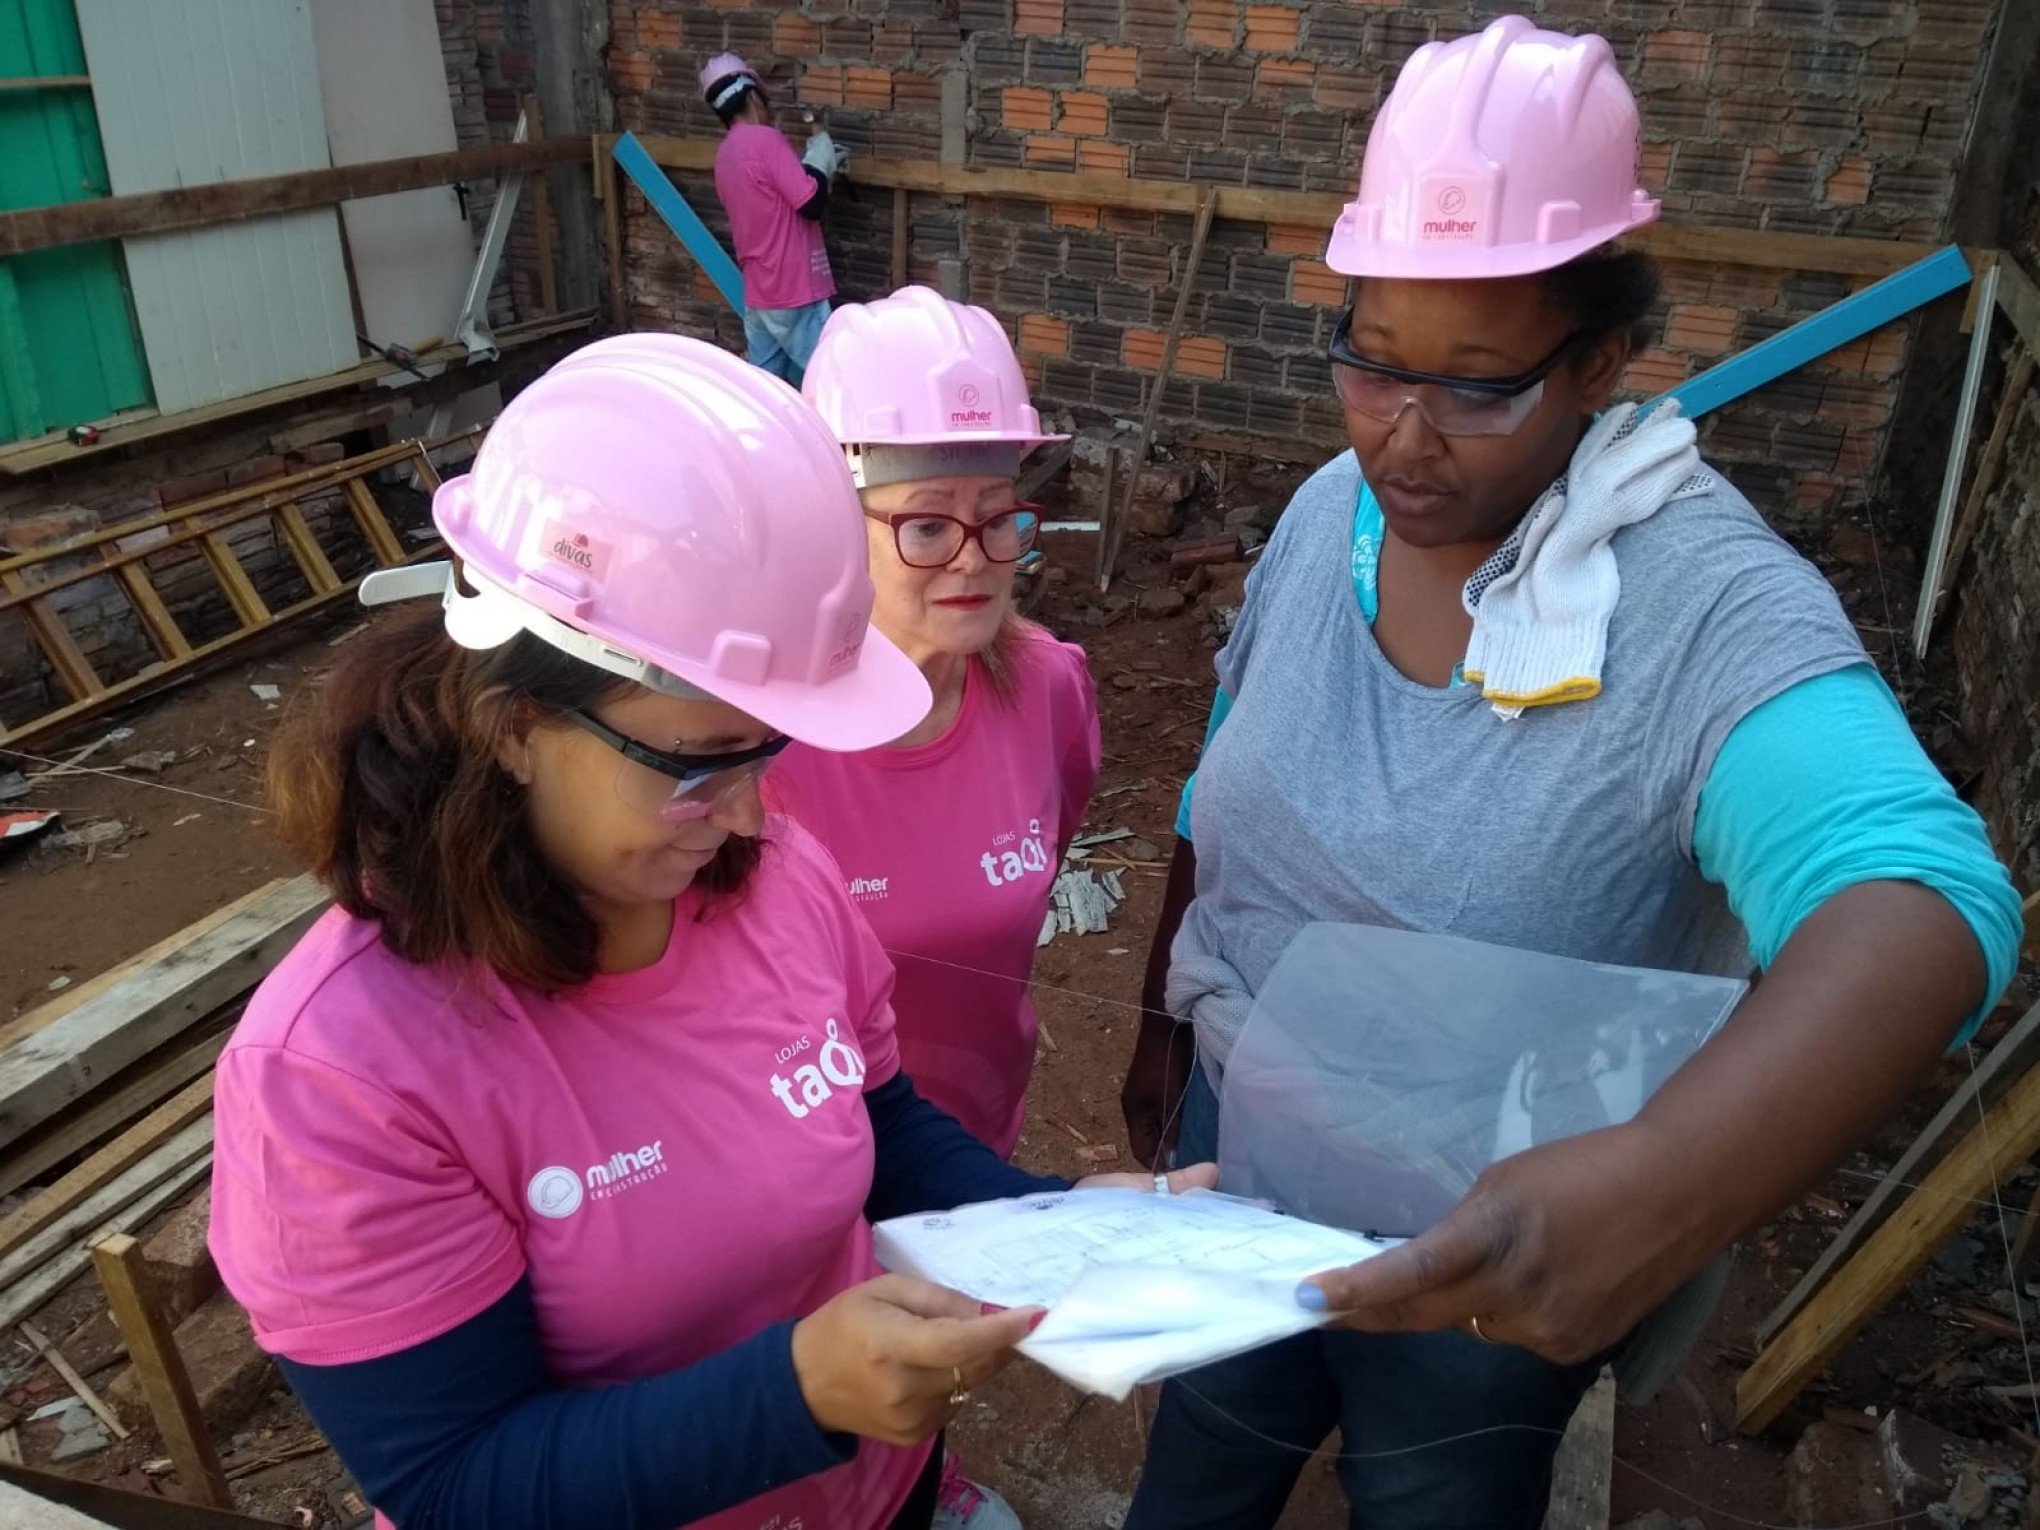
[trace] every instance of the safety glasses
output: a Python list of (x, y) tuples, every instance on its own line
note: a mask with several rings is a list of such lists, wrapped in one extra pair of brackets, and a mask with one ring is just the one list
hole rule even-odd
[(968, 541), (976, 541), (988, 562), (999, 564), (1015, 563), (1033, 547), (1042, 519), (1041, 506), (1023, 503), (1012, 506), (977, 524), (954, 517), (926, 512), (865, 512), (867, 518), (889, 525), (897, 553), (906, 566), (924, 569), (944, 567), (956, 558)]
[(1581, 346), (1588, 333), (1576, 330), (1532, 369), (1511, 377), (1471, 379), (1415, 371), (1372, 360), (1353, 350), (1347, 338), (1353, 314), (1350, 306), (1336, 326), (1328, 348), (1336, 390), (1344, 407), (1383, 424), (1393, 424), (1412, 405), (1437, 433), (1448, 436), (1497, 436), (1511, 434), (1537, 409), (1548, 375)]
[(627, 807), (665, 823), (684, 823), (707, 818), (733, 792), (760, 779), (773, 759), (793, 741), (783, 734), (747, 749), (717, 754), (691, 755), (661, 752), (621, 733), (582, 711), (568, 710), (558, 714), (622, 755), (615, 783), (617, 796)]

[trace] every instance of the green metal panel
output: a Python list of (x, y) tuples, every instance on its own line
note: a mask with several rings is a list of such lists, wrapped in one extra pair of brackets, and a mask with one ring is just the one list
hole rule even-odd
[[(118, 244), (108, 242), (39, 252), (0, 262), (0, 441), (34, 436), (150, 402), (151, 394)], [(14, 210), (107, 196), (109, 185), (90, 89), (73, 85), (0, 91), (0, 210)], [(14, 0), (0, 4), (0, 77), (13, 79), (84, 75), (86, 64), (72, 0)]]

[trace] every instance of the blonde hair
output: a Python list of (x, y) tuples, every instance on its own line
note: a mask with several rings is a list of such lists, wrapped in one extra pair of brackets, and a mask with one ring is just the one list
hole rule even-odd
[(971, 656), (971, 661), (981, 672), (992, 697), (999, 705), (1010, 706), (1018, 694), (1018, 672), (1024, 666), (1033, 662), (1032, 645), (1037, 638), (1049, 636), (1046, 629), (1009, 609), (988, 646)]

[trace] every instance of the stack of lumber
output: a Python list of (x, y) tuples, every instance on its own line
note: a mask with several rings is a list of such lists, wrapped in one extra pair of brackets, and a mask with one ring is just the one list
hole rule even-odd
[(88, 1266), (93, 1242), (132, 1229), (207, 1177), (212, 1158), (212, 1067), (248, 994), (321, 913), (329, 900), (310, 876), (270, 883), (0, 1029), (0, 1196), (29, 1191), (0, 1221), (0, 1330), (21, 1321)]

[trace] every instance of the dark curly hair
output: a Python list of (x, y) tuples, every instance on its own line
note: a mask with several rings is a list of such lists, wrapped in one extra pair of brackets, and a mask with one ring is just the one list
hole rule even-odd
[[(411, 963), (477, 962), (516, 986), (549, 992), (580, 985), (595, 976), (599, 929), (571, 883), (541, 853), (526, 818), (524, 790), (498, 763), (499, 744), (532, 715), (587, 708), (628, 692), (632, 686), (522, 633), (499, 649), (478, 653), (461, 649), (446, 636), (436, 606), (393, 614), (353, 640), (324, 684), (294, 706), (268, 762), (268, 789), (283, 836), (351, 915), (377, 921), (388, 948)], [(695, 879), (711, 893), (737, 892), (760, 857), (757, 840), (732, 835)]]
[(1645, 252), (1607, 244), (1543, 273), (1546, 299), (1572, 320), (1572, 328), (1596, 342), (1616, 333), (1627, 333), (1633, 347), (1641, 348), (1649, 339), (1646, 321), (1659, 293), (1659, 277), (1656, 262)]

